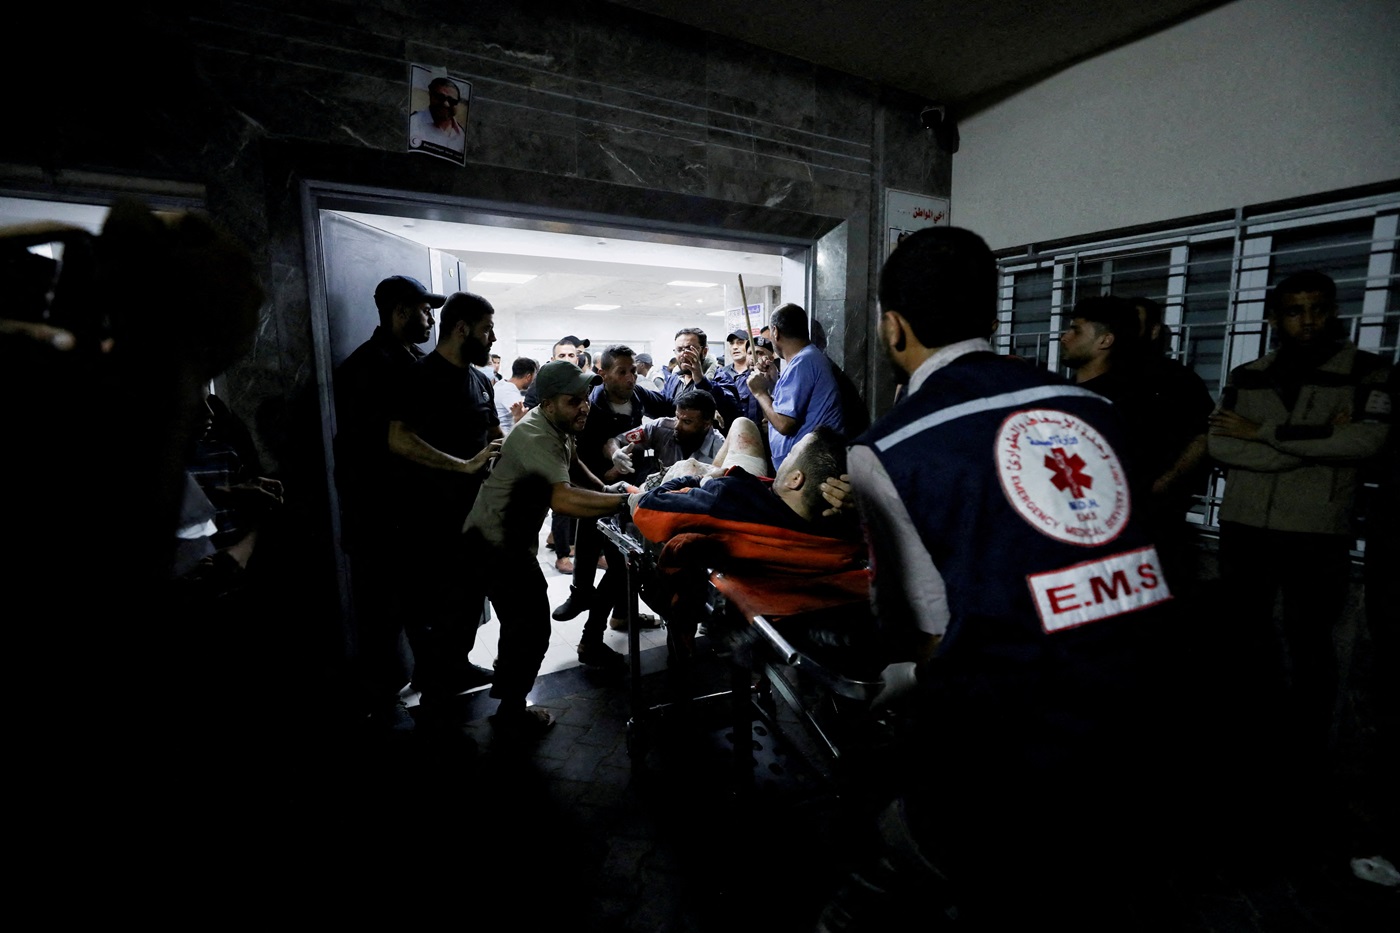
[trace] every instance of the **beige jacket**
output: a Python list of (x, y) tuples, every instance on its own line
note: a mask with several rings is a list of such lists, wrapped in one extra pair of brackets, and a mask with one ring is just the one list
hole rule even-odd
[(1386, 386), (1388, 367), (1380, 358), (1348, 344), (1310, 373), (1291, 408), (1286, 406), (1273, 372), (1277, 351), (1233, 370), (1222, 403), (1245, 418), (1262, 424), (1256, 437), (1249, 440), (1209, 435), (1209, 454), (1229, 468), (1220, 519), (1269, 530), (1353, 535), (1352, 520), (1362, 463), (1382, 450), (1389, 429), (1390, 401)]

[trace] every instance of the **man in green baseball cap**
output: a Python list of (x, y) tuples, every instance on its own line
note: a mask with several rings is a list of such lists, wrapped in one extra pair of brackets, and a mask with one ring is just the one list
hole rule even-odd
[(470, 576), (484, 585), (500, 620), (501, 632), (492, 693), (501, 703), (491, 720), (496, 731), (525, 738), (537, 737), (554, 723), (547, 710), (527, 707), (526, 702), (548, 645), (551, 623), (547, 586), (537, 559), (538, 533), (548, 510), (573, 518), (591, 520), (627, 510), (627, 492), (606, 487), (578, 458), (575, 437), (583, 431), (590, 408), (588, 394), (601, 378), (565, 360), (552, 360), (541, 367), (536, 378), (540, 401), (510, 432), (493, 471), (482, 487), (464, 527), (473, 567)]

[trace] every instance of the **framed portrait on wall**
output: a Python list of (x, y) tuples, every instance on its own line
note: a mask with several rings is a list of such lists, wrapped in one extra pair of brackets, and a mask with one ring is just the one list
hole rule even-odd
[(472, 85), (463, 79), (447, 75), (443, 70), (416, 64), (410, 66), (411, 88), (408, 121), (407, 150), (448, 160), (458, 165), (465, 165), (465, 132)]

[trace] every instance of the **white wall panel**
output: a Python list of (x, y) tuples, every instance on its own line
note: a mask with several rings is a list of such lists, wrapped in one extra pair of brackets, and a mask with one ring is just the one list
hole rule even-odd
[(963, 121), (960, 150), (953, 162), (953, 222), (980, 232), (995, 249), (1400, 178), (1400, 4), (1392, 0), (1239, 0), (1168, 30), (1077, 65)]

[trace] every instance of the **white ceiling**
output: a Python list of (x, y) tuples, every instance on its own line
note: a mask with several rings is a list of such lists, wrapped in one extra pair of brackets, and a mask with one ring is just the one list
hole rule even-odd
[[(500, 313), (568, 313), (579, 317), (579, 333), (587, 332), (594, 320), (634, 316), (716, 317), (715, 312), (742, 307), (738, 283), (741, 274), (750, 304), (760, 300), (764, 287), (780, 285), (781, 260), (778, 255), (757, 250), (750, 244), (731, 250), (617, 237), (604, 237), (349, 212), (337, 212), (357, 221), (458, 257), (469, 279), (466, 289), (486, 297)], [(0, 197), (0, 225), (52, 220), (99, 232), (108, 210), (103, 206)], [(529, 273), (537, 277), (524, 284), (474, 283), (469, 278), (482, 271)], [(620, 307), (607, 311), (573, 311), (581, 304), (614, 304)], [(679, 287), (665, 284), (674, 280), (714, 282), (714, 287)]]
[(0, 197), (0, 224), (8, 225), (41, 221), (51, 221), (83, 228), (94, 234), (99, 233), (108, 211), (107, 206), (4, 197)]
[[(780, 285), (781, 257), (746, 244), (729, 250), (609, 236), (604, 237), (337, 211), (348, 218), (456, 256), (466, 269), (466, 289), (489, 299), (498, 312), (532, 313), (570, 311), (583, 303), (620, 305), (613, 311), (575, 311), (581, 318), (580, 333), (586, 331), (588, 318), (693, 313), (699, 316), (741, 306), (737, 279), (741, 274), (751, 304), (764, 286)], [(537, 277), (524, 284), (484, 283), (470, 280), (481, 271), (528, 273)], [(665, 283), (678, 280), (712, 282), (715, 288), (669, 286)]]

